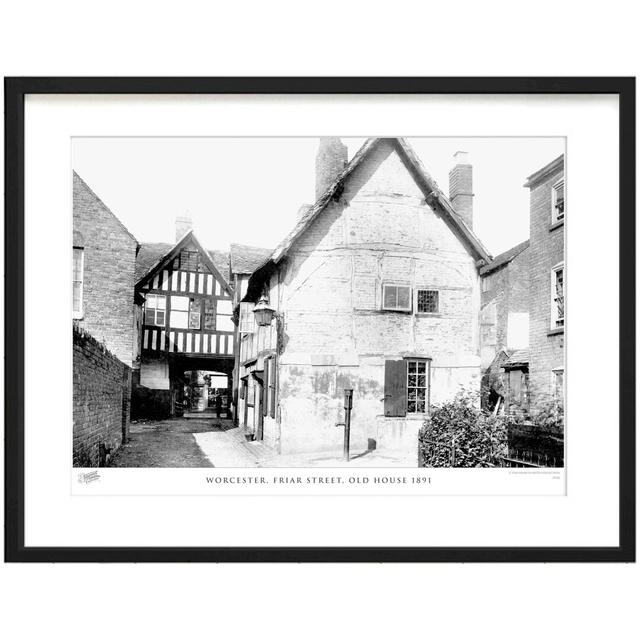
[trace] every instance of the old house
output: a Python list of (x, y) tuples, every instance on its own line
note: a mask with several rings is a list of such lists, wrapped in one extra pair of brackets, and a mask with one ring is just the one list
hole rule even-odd
[[(136, 266), (135, 292), (143, 301), (139, 307), (137, 359), (134, 366), (133, 409), (136, 416), (155, 417), (175, 415), (182, 412), (185, 389), (202, 394), (206, 393), (206, 386), (202, 384), (189, 385), (193, 372), (208, 372), (227, 375), (229, 390), (234, 362), (234, 325), (232, 319), (232, 291), (226, 278), (228, 271), (228, 254), (204, 249), (191, 228), (191, 221), (187, 218), (178, 218), (176, 224), (176, 243), (172, 245), (161, 243), (142, 244)], [(207, 405), (203, 398), (190, 398), (190, 404), (198, 410)], [(203, 376), (195, 374), (196, 381)]]
[(72, 273), (73, 359), (73, 460), (75, 466), (97, 466), (105, 463), (109, 456), (127, 437), (130, 413), (131, 369), (135, 341), (134, 318), (134, 277), (138, 242), (88, 185), (74, 171), (73, 176), (73, 265)]
[(482, 400), (484, 408), (492, 410), (496, 408), (511, 411), (528, 410), (528, 364), (530, 295), (529, 266), (529, 241), (528, 239), (495, 257), (491, 262), (480, 269), (481, 281), (481, 361), (483, 372)]
[(343, 390), (353, 388), (352, 439), (353, 448), (383, 448), (415, 451), (417, 435), (431, 404), (449, 400), (461, 389), (479, 391), (481, 375), (479, 325), (481, 295), (479, 270), (492, 259), (473, 232), (472, 168), (464, 154), (457, 154), (455, 167), (451, 170), (449, 199), (444, 195), (404, 138), (370, 138), (349, 162), (346, 148), (337, 137), (321, 140), (317, 170), (317, 199), (314, 205), (302, 209), (292, 231), (251, 276), (239, 310), (238, 413), (241, 425), (257, 439), (263, 439), (282, 452), (337, 450), (342, 441)]
[(525, 185), (530, 191), (530, 281), (529, 386), (530, 400), (533, 407), (541, 407), (550, 401), (564, 403), (564, 365), (565, 300), (564, 227), (566, 217), (564, 171), (564, 156), (560, 156), (533, 174), (529, 176)]

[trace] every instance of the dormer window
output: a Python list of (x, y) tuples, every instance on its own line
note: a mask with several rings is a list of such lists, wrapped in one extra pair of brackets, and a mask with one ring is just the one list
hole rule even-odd
[(561, 179), (552, 186), (552, 223), (560, 222), (564, 220), (565, 212), (565, 196), (564, 179)]
[(411, 287), (407, 285), (383, 284), (383, 310), (396, 311), (411, 312)]

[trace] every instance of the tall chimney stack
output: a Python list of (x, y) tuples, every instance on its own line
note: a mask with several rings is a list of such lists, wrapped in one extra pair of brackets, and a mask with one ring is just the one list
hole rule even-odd
[(459, 151), (454, 154), (454, 165), (449, 174), (449, 198), (454, 209), (470, 229), (473, 229), (473, 194), (472, 175), (473, 171), (470, 162), (468, 153), (463, 151)]
[(335, 180), (343, 170), (348, 161), (348, 149), (341, 141), (339, 137), (321, 137), (318, 152), (316, 158), (316, 201)]
[(177, 242), (188, 232), (192, 230), (193, 224), (192, 220), (190, 216), (177, 216), (175, 222), (175, 241)]

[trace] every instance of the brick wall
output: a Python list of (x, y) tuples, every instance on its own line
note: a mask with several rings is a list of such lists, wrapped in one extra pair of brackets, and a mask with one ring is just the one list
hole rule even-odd
[(106, 349), (107, 348), (74, 322), (73, 333), (73, 465), (77, 467), (91, 467), (102, 466), (127, 436), (130, 416), (131, 369)]
[(97, 339), (104, 342), (109, 350), (123, 362), (130, 365), (134, 348), (134, 275), (137, 243), (122, 224), (75, 172), (73, 178), (73, 202), (74, 244), (81, 242), (84, 250), (83, 295), (83, 315), (79, 322), (81, 326)]
[(532, 408), (550, 399), (552, 393), (551, 376), (552, 369), (564, 366), (564, 330), (559, 331), (551, 329), (551, 268), (564, 261), (564, 224), (552, 225), (552, 186), (564, 174), (564, 168), (561, 163), (557, 169), (544, 175), (542, 179), (532, 184), (530, 194), (530, 271), (531, 275), (530, 302), (530, 378), (529, 378)]
[(485, 290), (481, 295), (481, 345), (482, 367), (489, 366), (500, 349), (505, 348), (523, 348), (527, 346), (522, 344), (514, 345), (509, 343), (509, 319), (514, 320), (513, 314), (529, 314), (530, 300), (530, 266), (529, 249), (525, 249), (508, 263), (492, 272), (483, 278), (485, 282)]

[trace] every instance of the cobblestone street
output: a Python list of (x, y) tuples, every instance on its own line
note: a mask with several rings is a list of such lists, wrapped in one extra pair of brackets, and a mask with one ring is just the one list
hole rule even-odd
[(293, 467), (414, 467), (418, 464), (415, 455), (384, 453), (376, 451), (353, 451), (349, 463), (342, 460), (342, 451), (279, 455), (261, 442), (247, 441), (241, 429), (233, 426), (230, 420), (204, 414), (196, 418), (180, 418), (154, 421), (144, 420), (131, 423), (129, 442), (118, 451), (111, 462), (112, 467), (155, 468), (191, 468), (220, 467), (224, 468)]

